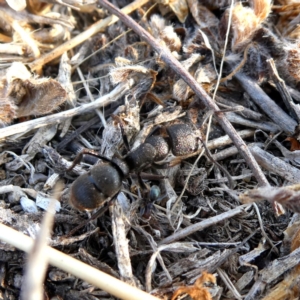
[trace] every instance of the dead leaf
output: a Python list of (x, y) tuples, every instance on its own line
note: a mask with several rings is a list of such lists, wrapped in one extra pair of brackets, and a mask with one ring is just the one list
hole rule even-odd
[(7, 69), (6, 75), (0, 81), (0, 98), (2, 99), (0, 107), (1, 108), (0, 121), (3, 124), (8, 124), (15, 118), (45, 115), (59, 108), (59, 107), (67, 98), (67, 93), (58, 81), (50, 78), (43, 78), (41, 79), (33, 78), (32, 74), (28, 71), (24, 65), (20, 63), (13, 63), (11, 67)]
[(292, 137), (287, 137), (285, 140), (285, 141), (289, 141), (291, 143), (290, 147), (290, 151), (293, 151), (300, 150), (300, 143), (296, 138)]
[(23, 82), (23, 88), (27, 91), (18, 107), (18, 117), (22, 117), (26, 116), (35, 115), (35, 116), (47, 114), (58, 108), (66, 99), (66, 91), (62, 87), (56, 80), (52, 79), (39, 79), (37, 80), (33, 79), (31, 80), (27, 80)]
[(206, 272), (203, 272), (201, 276), (198, 278), (193, 286), (183, 286), (176, 290), (171, 299), (172, 300), (181, 299), (177, 297), (183, 294), (187, 294), (194, 300), (212, 300), (212, 297), (207, 287), (212, 287), (216, 285), (216, 279), (214, 275)]
[(267, 200), (272, 203), (277, 202), (281, 204), (285, 208), (295, 212), (300, 213), (300, 183), (295, 185), (282, 187), (275, 187), (271, 186), (263, 187), (251, 190), (244, 193), (239, 196), (240, 200), (244, 203), (250, 203), (265, 200)]

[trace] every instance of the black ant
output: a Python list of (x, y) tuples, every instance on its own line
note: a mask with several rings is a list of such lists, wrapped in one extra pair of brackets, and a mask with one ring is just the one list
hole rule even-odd
[[(196, 135), (191, 126), (187, 124), (175, 124), (165, 127), (166, 137), (155, 134), (160, 127), (155, 128), (141, 145), (128, 153), (122, 158), (115, 155), (110, 159), (101, 155), (94, 151), (86, 149), (80, 152), (74, 161), (72, 165), (68, 170), (72, 170), (81, 160), (84, 154), (88, 154), (98, 157), (104, 161), (94, 166), (86, 173), (78, 177), (71, 186), (70, 197), (70, 203), (76, 208), (80, 210), (93, 210), (101, 206), (115, 197), (120, 192), (122, 185), (122, 181), (128, 177), (130, 172), (136, 172), (140, 179), (140, 172), (147, 167), (153, 166), (158, 167), (160, 166), (155, 163), (163, 160), (168, 154), (170, 149), (175, 156), (184, 156), (194, 153), (199, 147), (199, 139)], [(122, 125), (121, 128), (125, 146), (129, 144), (123, 132)], [(160, 167), (167, 167), (165, 165)]]

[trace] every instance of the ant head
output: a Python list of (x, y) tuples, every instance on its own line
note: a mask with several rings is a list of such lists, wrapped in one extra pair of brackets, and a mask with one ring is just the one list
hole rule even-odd
[(119, 170), (118, 170), (113, 166), (109, 163), (101, 164), (92, 168), (89, 172), (77, 178), (72, 185), (70, 193), (70, 203), (76, 208), (80, 210), (91, 210), (95, 209), (99, 207), (112, 198), (120, 191), (122, 184), (122, 179), (123, 177)]

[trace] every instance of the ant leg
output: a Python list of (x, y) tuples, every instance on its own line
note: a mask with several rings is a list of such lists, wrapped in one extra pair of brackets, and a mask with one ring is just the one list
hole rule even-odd
[(85, 226), (90, 222), (102, 216), (108, 209), (111, 204), (115, 201), (115, 197), (111, 198), (113, 199), (108, 199), (105, 206), (102, 207), (92, 215), (89, 219), (84, 221), (77, 226), (68, 233), (65, 237), (66, 238), (67, 238), (74, 235), (74, 233), (78, 231), (81, 228)]
[(71, 171), (76, 165), (80, 163), (83, 157), (83, 155), (87, 154), (104, 160), (109, 162), (112, 161), (108, 158), (99, 154), (99, 153), (91, 149), (83, 149), (80, 153), (79, 152), (73, 161), (72, 165), (67, 169), (67, 172)]
[(142, 192), (142, 196), (144, 197), (148, 192), (148, 188), (147, 186), (142, 179), (140, 172), (138, 172), (137, 175), (138, 182)]

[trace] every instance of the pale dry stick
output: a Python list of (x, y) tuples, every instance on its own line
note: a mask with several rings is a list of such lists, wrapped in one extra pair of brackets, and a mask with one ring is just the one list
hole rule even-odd
[(218, 107), (231, 108), (235, 108), (237, 105), (242, 107), (244, 109), (239, 112), (235, 112), (242, 116), (246, 118), (251, 120), (258, 121), (264, 120), (264, 118), (265, 118), (263, 114), (256, 112), (244, 106), (237, 103), (221, 97), (217, 95), (216, 99), (217, 103), (220, 106)]
[(258, 129), (269, 132), (278, 132), (281, 130), (280, 126), (279, 126), (273, 122), (263, 121), (256, 121), (250, 120), (241, 116), (237, 114), (232, 112), (227, 112), (226, 115), (227, 119), (232, 123), (240, 125), (247, 127)]
[(274, 244), (267, 234), (266, 233), (264, 229), (264, 227), (260, 212), (258, 207), (256, 203), (253, 203), (253, 206), (256, 212), (258, 221), (261, 229), (261, 233), (262, 235), (268, 242), (272, 248), (272, 249), (277, 255), (279, 254), (277, 248), (275, 248)]
[(199, 222), (192, 225), (183, 229), (179, 230), (175, 233), (162, 240), (158, 245), (169, 244), (184, 238), (198, 231), (204, 230), (206, 228), (210, 226), (212, 226), (227, 219), (244, 212), (248, 210), (247, 209), (251, 208), (251, 205), (247, 204), (245, 205), (241, 205), (235, 208), (218, 215), (204, 220), (204, 221)]
[(119, 272), (122, 280), (128, 283), (133, 286), (137, 286), (133, 275), (131, 261), (130, 257), (128, 240), (126, 236), (126, 231), (123, 213), (121, 206), (117, 202), (109, 208), (111, 217), (112, 224), (111, 225), (114, 244), (117, 261)]
[(295, 105), (289, 92), (288, 91), (284, 80), (279, 76), (274, 60), (272, 58), (267, 60), (268, 66), (271, 74), (271, 78), (272, 78), (277, 88), (278, 92), (279, 92), (284, 103), (289, 113), (293, 118), (299, 122), (299, 110), (298, 106)]
[(93, 109), (105, 106), (117, 100), (121, 97), (130, 89), (134, 82), (131, 79), (130, 82), (125, 82), (119, 85), (112, 91), (108, 94), (97, 99), (94, 102), (82, 105), (78, 107), (55, 114), (24, 122), (6, 127), (0, 129), (0, 140), (9, 136), (20, 133), (25, 133), (31, 130), (35, 129), (51, 124), (58, 124), (67, 119), (93, 110)]
[(26, 266), (23, 283), (22, 284), (21, 299), (41, 300), (44, 298), (44, 294), (43, 285), (45, 278), (48, 265), (48, 257), (45, 257), (44, 252), (47, 246), (47, 240), (50, 238), (54, 220), (55, 210), (55, 202), (53, 198), (43, 218), (42, 224), (40, 230), (32, 248), (28, 256), (28, 260)]
[(152, 46), (159, 55), (161, 59), (167, 63), (193, 90), (196, 94), (205, 104), (207, 108), (215, 112), (218, 121), (224, 130), (230, 137), (251, 169), (260, 186), (269, 185), (268, 181), (243, 140), (239, 137), (234, 128), (211, 98), (197, 82), (192, 75), (185, 70), (182, 65), (172, 54), (169, 49), (160, 45), (149, 33), (136, 23), (133, 19), (126, 15), (125, 15), (118, 9), (106, 0), (99, 0), (100, 4), (111, 12), (119, 17), (121, 21), (131, 28), (143, 39)]
[[(220, 65), (220, 70), (218, 76), (217, 82), (215, 88), (212, 99), (212, 101), (215, 101), (217, 91), (221, 80), (223, 69), (225, 58), (227, 46), (229, 38), (230, 29), (232, 20), (232, 16), (234, 3), (236, 1), (232, 0), (231, 1), (231, 3), (229, 12), (227, 28), (224, 45), (223, 53)], [(207, 143), (208, 141), (208, 137), (207, 135), (206, 142)], [(211, 117), (210, 119), (210, 124), (211, 122)]]
[[(217, 184), (224, 183), (228, 182), (228, 178), (226, 177), (221, 177), (217, 179), (207, 179), (206, 181), (211, 184)], [(238, 180), (242, 180), (250, 177), (254, 175), (251, 173), (246, 173), (248, 174), (243, 174), (236, 176), (232, 176), (232, 180), (234, 181)], [(220, 190), (219, 188), (213, 189), (215, 188), (210, 188), (209, 191)]]
[(218, 275), (222, 280), (229, 290), (234, 295), (234, 299), (242, 300), (243, 298), (230, 279), (225, 271), (223, 271), (220, 267), (216, 269), (218, 270), (217, 271)]
[[(218, 161), (219, 160), (223, 160), (228, 157), (233, 156), (239, 153), (237, 148), (234, 146), (227, 148), (216, 153), (212, 155), (213, 158)], [(256, 143), (252, 143), (248, 144), (248, 147), (252, 147), (256, 145), (257, 146), (260, 148), (264, 148), (265, 144), (263, 143), (258, 142)], [(254, 133), (253, 134), (254, 136)]]
[[(234, 3), (236, 1), (231, 0), (231, 4), (229, 12), (227, 28), (226, 33), (224, 46), (223, 53), (221, 61), (220, 68), (218, 75), (217, 82), (214, 91), (212, 99), (212, 102), (215, 102), (216, 94), (220, 84), (222, 75), (225, 58), (226, 52), (229, 36), (232, 19), (232, 15)], [(206, 144), (208, 143), (212, 120), (212, 114), (209, 118), (207, 128), (205, 140)]]
[[(14, 45), (6, 43), (1, 43), (0, 46), (0, 53), (6, 54), (6, 57), (9, 54), (21, 56), (24, 56), (26, 52), (26, 50), (23, 45)], [(2, 64), (1, 66), (3, 66)]]
[[(209, 141), (208, 140), (207, 147), (210, 150), (216, 149), (232, 144), (232, 141), (228, 135), (226, 135)], [(250, 129), (245, 129), (247, 130), (242, 130), (237, 132), (237, 133), (242, 139), (246, 138), (251, 137), (255, 134), (255, 131)]]
[[(113, 295), (118, 298), (130, 300), (159, 300), (159, 299), (141, 290), (131, 286), (111, 276), (88, 265), (74, 258), (48, 246), (47, 245), (44, 253), (44, 257), (48, 257), (50, 264), (68, 273), (70, 273), (83, 280)], [(28, 253), (33, 249), (34, 240), (27, 236), (5, 225), (0, 224), (0, 240)]]
[[(45, 64), (59, 57), (65, 52), (70, 50), (77, 46), (92, 36), (99, 32), (104, 30), (107, 27), (115, 23), (120, 19), (114, 16), (110, 16), (102, 20), (98, 21), (83, 32), (70, 40), (57, 47), (52, 51), (41, 56), (41, 57), (29, 64), (30, 69), (33, 71), (39, 68)], [(138, 8), (150, 1), (148, 0), (136, 0), (122, 9), (123, 14), (129, 14)]]
[(30, 35), (18, 22), (19, 21), (13, 21), (12, 24), (13, 29), (17, 32), (24, 43), (24, 45), (27, 45), (31, 50), (35, 58), (40, 56), (40, 51), (38, 47), (37, 43)]

